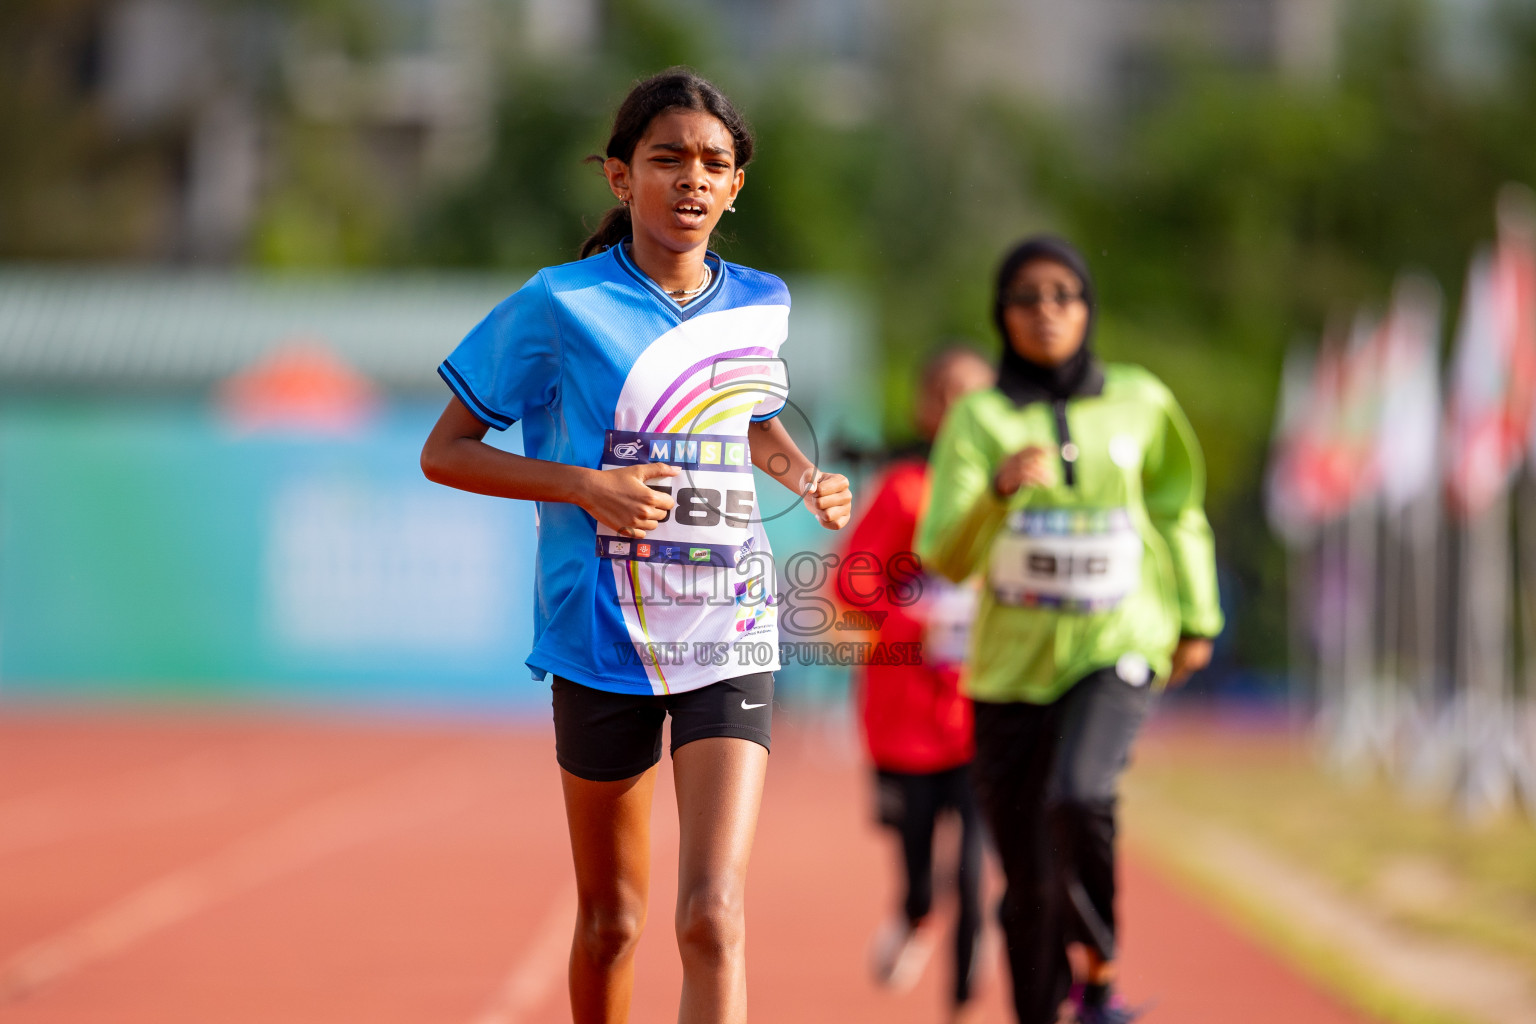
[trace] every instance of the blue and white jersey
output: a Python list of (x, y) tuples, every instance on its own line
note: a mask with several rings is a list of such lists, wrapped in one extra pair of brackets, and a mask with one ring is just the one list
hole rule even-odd
[(655, 530), (639, 540), (614, 536), (576, 504), (539, 502), (534, 647), (527, 661), (537, 679), (551, 672), (595, 688), (626, 693), (678, 693), (751, 672), (777, 670), (778, 635), (768, 545), (757, 512), (747, 426), (781, 412), (788, 381), (778, 354), (787, 334), (790, 298), (781, 279), (707, 255), (713, 278), (702, 293), (682, 307), (639, 269), (621, 244), (575, 263), (543, 269), (471, 331), (438, 370), (464, 405), (497, 430), (521, 420), (526, 455), (597, 470), (652, 461), (678, 465), (684, 472), (652, 483), (672, 493), (677, 506)]

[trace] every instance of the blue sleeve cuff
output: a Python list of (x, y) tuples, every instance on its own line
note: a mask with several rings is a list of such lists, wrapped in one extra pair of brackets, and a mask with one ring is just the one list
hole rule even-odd
[(785, 406), (782, 404), (772, 412), (760, 415), (754, 415), (750, 417), (752, 422), (765, 422), (773, 419), (779, 416), (782, 412)]
[(475, 394), (467, 381), (446, 359), (438, 368), (438, 373), (450, 389), (469, 411), (488, 426), (498, 430), (507, 430), (515, 421), (511, 418), (497, 414)]

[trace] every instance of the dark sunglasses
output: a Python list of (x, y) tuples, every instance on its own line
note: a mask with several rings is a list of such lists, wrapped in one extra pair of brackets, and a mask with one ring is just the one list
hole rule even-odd
[(1009, 293), (1004, 298), (1005, 305), (1019, 306), (1031, 309), (1048, 304), (1063, 309), (1083, 299), (1083, 293), (1060, 290), (1043, 292), (1027, 289)]

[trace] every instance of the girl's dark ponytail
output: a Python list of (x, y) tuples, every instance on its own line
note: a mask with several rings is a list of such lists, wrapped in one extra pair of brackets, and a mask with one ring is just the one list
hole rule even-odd
[(632, 222), (627, 205), (617, 205), (606, 212), (594, 233), (583, 242), (579, 254), (582, 259), (595, 253), (603, 251), (617, 244), (632, 233)]
[[(753, 156), (754, 140), (745, 120), (717, 87), (687, 67), (674, 67), (637, 83), (619, 106), (604, 157), (631, 162), (637, 144), (656, 117), (670, 109), (695, 110), (711, 114), (723, 123), (732, 136), (736, 168), (744, 168)], [(630, 211), (625, 205), (618, 205), (608, 211), (596, 230), (581, 246), (579, 255), (583, 258), (611, 247), (632, 233)], [(595, 163), (603, 158), (592, 157)]]

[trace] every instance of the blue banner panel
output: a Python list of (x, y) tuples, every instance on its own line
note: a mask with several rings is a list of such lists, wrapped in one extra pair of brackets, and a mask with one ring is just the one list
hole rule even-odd
[[(547, 707), (547, 686), (533, 682), (523, 660), (532, 646), (533, 506), (459, 492), (426, 482), (417, 464), (420, 448), (440, 405), (396, 406), (350, 437), (238, 436), (200, 404), (141, 401), (8, 401), (0, 413), (0, 694), (12, 696), (161, 695), (242, 695), (320, 703), (360, 701), (404, 705)], [(494, 440), (520, 450), (517, 433)]]

